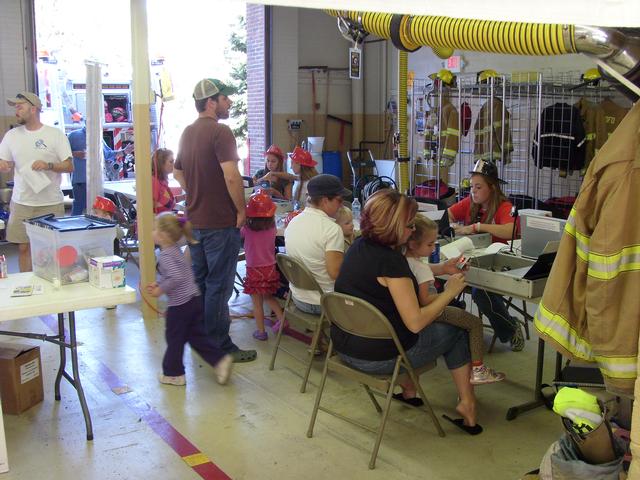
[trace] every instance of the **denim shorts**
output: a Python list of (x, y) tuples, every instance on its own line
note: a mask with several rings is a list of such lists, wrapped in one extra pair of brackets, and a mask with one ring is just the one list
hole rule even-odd
[(317, 315), (319, 315), (322, 313), (322, 309), (321, 305), (311, 304), (298, 300), (294, 297), (292, 297), (293, 302), (298, 309), (306, 313)]
[[(471, 359), (469, 347), (469, 340), (467, 331), (461, 328), (444, 323), (434, 322), (419, 332), (417, 342), (406, 353), (409, 361), (414, 368), (419, 368), (435, 361), (439, 356), (443, 356), (447, 367), (451, 370), (459, 368), (469, 363)], [(377, 375), (389, 375), (393, 373), (396, 358), (380, 361), (362, 360), (338, 353), (341, 359), (350, 366), (367, 373)]]

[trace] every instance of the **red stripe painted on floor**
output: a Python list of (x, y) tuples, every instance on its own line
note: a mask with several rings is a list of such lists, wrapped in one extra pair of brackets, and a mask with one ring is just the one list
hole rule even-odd
[[(178, 431), (161, 415), (134, 392), (129, 392), (118, 397), (131, 409), (170, 447), (182, 458), (188, 456), (201, 453), (202, 452)], [(103, 381), (112, 389), (122, 387), (126, 385), (118, 376), (103, 363), (87, 356), (83, 356), (82, 361), (95, 375), (99, 379)], [(210, 461), (191, 467), (203, 480), (230, 480), (231, 478), (215, 464)], [(52, 331), (57, 332), (58, 326), (57, 317), (53, 315), (39, 317)], [(65, 327), (65, 338), (68, 338), (68, 333)]]

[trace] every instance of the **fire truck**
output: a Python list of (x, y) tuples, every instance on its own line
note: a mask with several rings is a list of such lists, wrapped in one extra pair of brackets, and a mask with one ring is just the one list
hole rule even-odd
[[(69, 79), (64, 72), (58, 69), (56, 60), (41, 52), (37, 63), (39, 92), (43, 104), (42, 115), (43, 123), (57, 126), (67, 133), (83, 127), (86, 113), (86, 82)], [(107, 80), (102, 83), (102, 96), (104, 108), (103, 127), (103, 137), (107, 145), (114, 150), (120, 150), (134, 142), (132, 98), (132, 82)], [(116, 180), (132, 176), (134, 170), (135, 158), (133, 153), (119, 158), (114, 162), (105, 166), (105, 175), (107, 180)], [(154, 102), (150, 109), (151, 149), (155, 150), (158, 140), (158, 108)], [(151, 63), (154, 69), (163, 68), (162, 60)], [(153, 86), (154, 91), (161, 91), (157, 87)], [(155, 74), (152, 78), (159, 77)]]

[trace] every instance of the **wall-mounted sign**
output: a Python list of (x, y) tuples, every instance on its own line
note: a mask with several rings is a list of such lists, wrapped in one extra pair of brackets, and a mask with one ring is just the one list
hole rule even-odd
[(351, 79), (361, 79), (361, 68), (362, 52), (357, 48), (349, 48), (349, 57), (350, 61), (349, 70), (349, 75)]

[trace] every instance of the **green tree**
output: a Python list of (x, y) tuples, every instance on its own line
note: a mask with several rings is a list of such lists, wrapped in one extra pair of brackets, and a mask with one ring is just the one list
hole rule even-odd
[(232, 85), (236, 88), (237, 92), (233, 99), (234, 101), (230, 112), (231, 116), (235, 121), (232, 129), (235, 136), (239, 143), (244, 144), (246, 140), (248, 128), (247, 109), (247, 71), (246, 22), (244, 16), (239, 16), (231, 34), (229, 40), (229, 47), (226, 52), (227, 61), (233, 66), (230, 75)]

